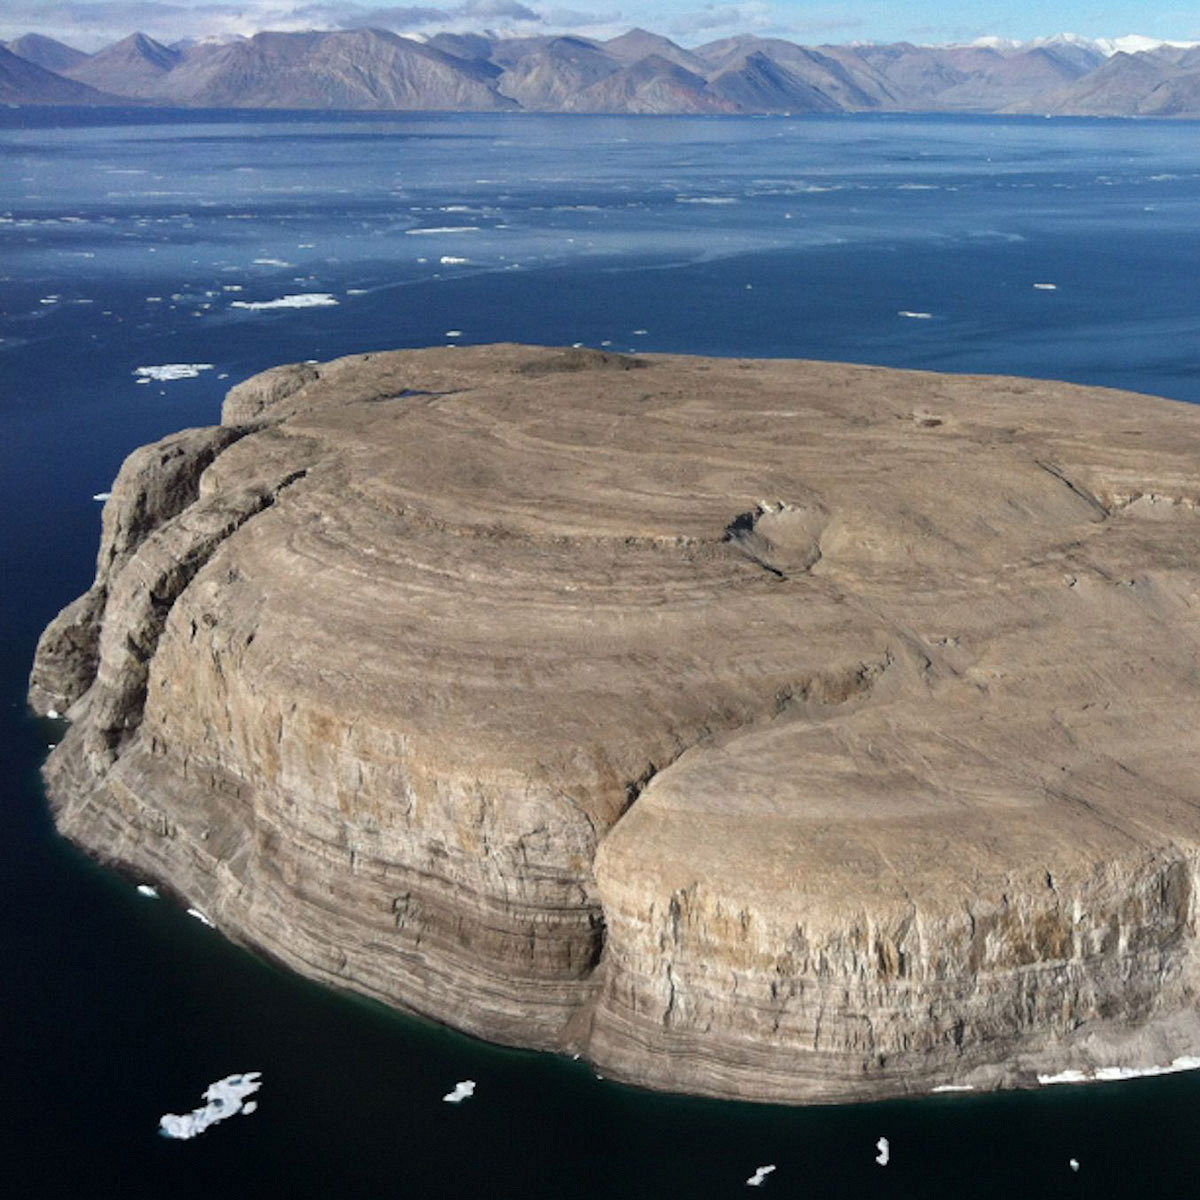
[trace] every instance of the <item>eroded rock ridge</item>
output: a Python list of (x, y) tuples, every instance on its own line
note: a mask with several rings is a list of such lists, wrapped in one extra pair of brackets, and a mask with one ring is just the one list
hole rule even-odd
[(606, 1073), (651, 1086), (792, 1102), (1029, 1083), (1037, 1070), (1160, 1063), (1197, 1050), (1196, 876), (1200, 837), (1200, 412), (1153, 398), (1025, 380), (951, 376), (807, 362), (721, 360), (503, 346), (384, 353), (270, 371), (232, 390), (219, 427), (187, 431), (131, 454), (106, 505), (96, 583), (45, 630), (30, 683), (34, 709), (68, 711), (72, 726), (46, 767), (59, 827), (95, 854), (167, 883), (228, 933), (313, 976), (506, 1043), (582, 1051)]

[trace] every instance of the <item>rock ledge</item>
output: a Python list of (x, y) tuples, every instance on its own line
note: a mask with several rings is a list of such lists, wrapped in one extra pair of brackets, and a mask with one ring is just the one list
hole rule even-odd
[(502, 346), (385, 353), (268, 371), (231, 391), (221, 427), (181, 433), (130, 455), (106, 504), (96, 583), (44, 632), (30, 684), (34, 709), (69, 711), (72, 727), (45, 770), (60, 829), (99, 856), (169, 884), (227, 932), (308, 974), (510, 1044), (581, 1051), (607, 1074), (649, 1086), (784, 1102), (864, 1099), (950, 1087), (1029, 1085), (1039, 1072), (1160, 1064), (1198, 1051), (1196, 920), (1200, 806), (1200, 411), (1154, 398), (1026, 380), (936, 375), (821, 363), (699, 359)]

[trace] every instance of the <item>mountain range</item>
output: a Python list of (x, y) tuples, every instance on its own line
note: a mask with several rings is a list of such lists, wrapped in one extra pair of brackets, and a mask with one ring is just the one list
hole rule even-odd
[(664, 37), (638, 28), (604, 41), (569, 35), (524, 37), (442, 33), (420, 39), (372, 28), (325, 32), (263, 32), (247, 38), (189, 41), (165, 45), (139, 32), (90, 55), (34, 32), (0, 46), (0, 102), (12, 104), (124, 104), (295, 109), (505, 111), (624, 113), (822, 113), (870, 111), (1032, 113), (1099, 116), (1200, 116), (1200, 48), (1131, 37), (1112, 42), (1062, 35), (1019, 44), (992, 38), (961, 46), (920, 46), (908, 43), (804, 46), (780, 39), (741, 35), (686, 49)]

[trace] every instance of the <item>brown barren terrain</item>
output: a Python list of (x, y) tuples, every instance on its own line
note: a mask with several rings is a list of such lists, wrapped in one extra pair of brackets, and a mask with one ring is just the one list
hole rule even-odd
[(30, 689), (35, 709), (69, 711), (72, 727), (46, 768), (60, 828), (99, 856), (169, 885), (229, 934), (313, 976), (506, 1043), (580, 1051), (607, 1074), (650, 1086), (790, 1102), (861, 1099), (954, 1085), (1019, 1086), (1039, 1071), (1161, 1063), (1199, 1049), (1195, 912), (1200, 816), (1200, 411), (1161, 399), (1031, 380), (938, 375), (813, 362), (622, 356), (512, 345), (384, 353), (271, 371), (233, 389), (220, 428), (184, 432), (130, 456), (106, 504), (97, 582), (44, 633)]

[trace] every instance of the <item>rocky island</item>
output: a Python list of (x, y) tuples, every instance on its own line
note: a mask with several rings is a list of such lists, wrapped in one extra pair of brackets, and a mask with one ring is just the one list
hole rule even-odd
[(1200, 411), (1156, 398), (1031, 380), (940, 375), (823, 363), (619, 355), (510, 345), (381, 353), (271, 370), (232, 389), (219, 427), (184, 431), (129, 456), (106, 504), (96, 582), (45, 630), (30, 682), (33, 708), (67, 713), (71, 727), (45, 768), (59, 828), (97, 856), (167, 885), (231, 936), (307, 974), (503, 1043), (579, 1052), (607, 1075), (653, 1087), (782, 1102), (855, 1100), (957, 1087), (1023, 1086), (1045, 1072), (1159, 1065), (1200, 1049), (1196, 891), (1200, 819)]

